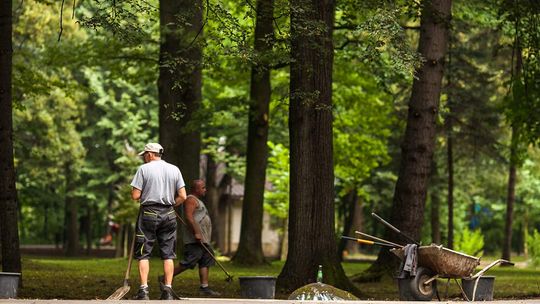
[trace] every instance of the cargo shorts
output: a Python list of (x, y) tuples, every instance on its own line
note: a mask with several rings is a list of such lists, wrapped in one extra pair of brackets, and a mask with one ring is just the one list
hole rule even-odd
[[(184, 259), (180, 261), (181, 265), (187, 268), (192, 269), (198, 264), (199, 268), (209, 267), (215, 265), (214, 260), (210, 254), (203, 248), (203, 244), (199, 243), (184, 244)], [(213, 250), (210, 245), (205, 243), (204, 246), (214, 255)]]
[(138, 219), (136, 231), (136, 240), (134, 256), (137, 260), (149, 259), (155, 243), (157, 239), (160, 252), (160, 256), (162, 260), (176, 258), (176, 232), (177, 224), (175, 216), (175, 212), (172, 206), (154, 205), (145, 206), (143, 205)]

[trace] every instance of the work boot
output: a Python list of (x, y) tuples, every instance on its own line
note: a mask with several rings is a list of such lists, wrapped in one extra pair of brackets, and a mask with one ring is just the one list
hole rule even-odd
[(160, 300), (175, 300), (175, 298), (174, 293), (170, 287), (163, 285), (161, 295)]
[(146, 287), (140, 287), (137, 293), (134, 298), (136, 300), (149, 300), (149, 291), (148, 286)]
[(222, 295), (218, 292), (212, 290), (211, 288), (207, 287), (200, 287), (199, 290), (199, 294), (205, 296), (219, 296)]

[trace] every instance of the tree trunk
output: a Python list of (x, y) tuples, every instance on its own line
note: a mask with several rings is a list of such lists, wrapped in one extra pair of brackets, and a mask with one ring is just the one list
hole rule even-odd
[[(211, 156), (207, 154), (206, 159), (206, 187), (207, 191), (205, 196), (206, 202), (211, 220), (213, 224), (211, 240), (214, 244), (219, 244), (220, 234), (223, 232), (221, 226), (222, 216), (220, 216), (219, 204), (219, 200), (220, 194), (216, 179), (216, 175), (217, 165)], [(218, 249), (223, 253), (223, 248), (218, 245)]]
[(160, 141), (164, 149), (165, 154), (164, 159), (180, 168), (185, 181), (188, 186), (191, 180), (200, 179), (200, 150), (201, 146), (200, 121), (196, 114), (201, 102), (201, 65), (202, 53), (200, 45), (200, 34), (202, 30), (202, 0), (160, 0), (160, 22), (161, 26), (160, 63), (158, 86), (160, 107), (159, 114), (159, 129)]
[(509, 172), (508, 184), (507, 193), (507, 205), (505, 221), (505, 226), (503, 242), (502, 259), (510, 261), (511, 259), (511, 248), (512, 234), (513, 212), (515, 200), (516, 174), (516, 164), (517, 152), (516, 145), (514, 144), (516, 135), (515, 132), (515, 126), (512, 129), (512, 139)]
[(66, 191), (65, 195), (66, 221), (65, 231), (66, 239), (66, 245), (65, 254), (68, 256), (77, 256), (79, 253), (79, 238), (78, 215), (78, 205), (73, 193), (75, 189), (73, 188), (75, 187), (72, 175), (72, 171), (69, 164), (66, 164), (65, 177), (66, 175)]
[(453, 217), (454, 211), (454, 200), (453, 196), (454, 188), (453, 150), (453, 142), (452, 127), (453, 125), (451, 115), (452, 115), (450, 106), (450, 113), (448, 118), (447, 116), (447, 159), (448, 181), (447, 197), (448, 211), (448, 221), (447, 242), (447, 246), (450, 250), (454, 248), (454, 221)]
[(48, 218), (48, 214), (49, 206), (47, 201), (43, 206), (44, 206), (44, 214), (43, 225), (42, 238), (45, 240), (49, 240), (48, 222), (49, 222)]
[[(518, 159), (518, 147), (519, 141), (518, 130), (516, 126), (512, 125), (511, 141), (510, 148), (510, 160), (507, 196), (507, 206), (505, 222), (505, 228), (503, 242), (502, 258), (510, 261), (511, 257), (512, 226), (513, 220), (513, 212), (515, 200), (516, 175)], [(516, 40), (516, 65), (514, 78), (515, 76), (518, 80), (521, 76), (523, 66), (522, 57), (522, 50), (519, 46), (519, 41)]]
[(18, 231), (18, 215), (17, 217), (18, 204), (15, 180), (15, 176), (13, 146), (12, 105), (12, 85), (11, 81), (12, 69), (12, 1), (0, 1), (0, 221), (2, 260), (2, 270), (5, 272), (21, 272), (21, 266)]
[(122, 224), (118, 230), (115, 245), (115, 256), (116, 258), (123, 257), (124, 248), (124, 244), (125, 240), (124, 237), (126, 226), (125, 224)]
[(333, 47), (332, 39), (335, 3), (331, 0), (293, 0), (291, 4), (291, 57), (289, 123), (290, 145), (290, 178), (289, 245), (287, 261), (277, 279), (277, 287), (280, 291), (289, 292), (309, 283), (315, 282), (319, 264), (323, 266), (324, 282), (342, 289), (358, 292), (345, 275), (339, 259), (334, 228), (334, 187), (332, 129), (332, 81)]
[(280, 238), (279, 247), (279, 260), (281, 261), (285, 261), (287, 257), (288, 253), (288, 218), (284, 218), (282, 222), (282, 234)]
[(86, 207), (87, 208), (86, 221), (84, 229), (85, 229), (86, 247), (86, 254), (89, 255), (91, 254), (92, 244), (92, 207), (91, 203), (88, 203)]
[[(349, 229), (346, 231), (348, 236), (354, 236), (356, 231), (365, 231), (363, 227), (364, 225), (364, 216), (363, 212), (362, 203), (357, 194), (357, 190), (355, 187), (353, 197), (351, 203), (352, 207), (351, 212), (351, 223)], [(360, 253), (358, 243), (350, 241), (347, 241), (345, 248), (349, 254), (356, 254)]]
[(257, 265), (264, 263), (265, 259), (262, 249), (262, 229), (264, 194), (268, 151), (267, 140), (268, 136), (269, 106), (271, 93), (269, 57), (272, 46), (273, 28), (273, 0), (257, 0), (257, 14), (255, 30), (255, 49), (256, 62), (252, 65), (248, 127), (246, 173), (242, 212), (242, 218), (239, 247), (233, 259), (236, 263)]
[(432, 191), (431, 194), (431, 230), (432, 242), (436, 244), (441, 244), (440, 218), (439, 214), (440, 212), (440, 202), (439, 197), (436, 191)]
[[(421, 17), (419, 46), (419, 52), (426, 61), (417, 71), (413, 84), (412, 93), (409, 103), (407, 123), (402, 150), (401, 163), (395, 190), (390, 222), (412, 238), (418, 241), (423, 223), (427, 189), (436, 137), (436, 121), (438, 113), (444, 66), (444, 60), (447, 49), (448, 32), (451, 14), (451, 0), (422, 1), (424, 5)], [(385, 269), (389, 270), (394, 268), (397, 262), (385, 248), (379, 252), (377, 260), (370, 269), (371, 272), (380, 272)], [(387, 236), (390, 240), (403, 243), (404, 239), (387, 229)]]

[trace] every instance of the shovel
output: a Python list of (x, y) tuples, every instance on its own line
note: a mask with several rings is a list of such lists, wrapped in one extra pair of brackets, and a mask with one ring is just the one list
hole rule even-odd
[(131, 244), (129, 257), (128, 261), (128, 265), (123, 283), (123, 286), (119, 288), (112, 294), (106, 299), (108, 300), (119, 300), (123, 298), (129, 291), (130, 289), (130, 285), (129, 278), (133, 257), (136, 234), (134, 231), (134, 233)]
[(381, 218), (381, 217), (374, 213), (372, 213), (373, 218), (374, 217), (382, 223), (389, 228), (402, 236), (410, 242), (417, 245), (420, 245), (419, 242), (415, 241), (415, 240), (404, 233), (394, 226), (389, 223), (385, 220)]

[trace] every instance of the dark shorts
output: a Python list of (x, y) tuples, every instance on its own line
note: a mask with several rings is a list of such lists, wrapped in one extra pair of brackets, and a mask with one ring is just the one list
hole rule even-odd
[(141, 213), (137, 224), (136, 233), (136, 242), (134, 250), (134, 256), (136, 260), (149, 259), (156, 239), (159, 247), (161, 259), (176, 259), (176, 230), (177, 224), (175, 216), (175, 212), (172, 206), (160, 206), (152, 205), (150, 206), (141, 206)]
[[(214, 265), (214, 260), (210, 254), (202, 247), (203, 245), (199, 243), (188, 244), (184, 245), (184, 259), (179, 263), (187, 268), (193, 269), (198, 263), (199, 268), (209, 267)], [(209, 251), (214, 255), (213, 250), (209, 244), (204, 244)]]

